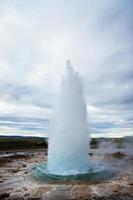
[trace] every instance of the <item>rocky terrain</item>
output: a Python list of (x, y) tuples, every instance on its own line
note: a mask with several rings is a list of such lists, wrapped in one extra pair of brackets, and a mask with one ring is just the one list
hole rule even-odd
[(105, 200), (103, 199), (112, 200), (133, 200), (133, 161), (132, 146), (126, 144), (121, 148), (117, 146), (112, 142), (106, 141), (106, 144), (103, 140), (98, 147), (90, 149), (89, 154), (91, 162), (95, 165), (99, 164), (103, 165), (108, 169), (113, 169), (117, 172), (115, 176), (103, 182), (95, 183), (83, 182), (79, 183), (75, 182), (53, 182), (44, 183), (34, 180), (31, 176), (29, 172), (31, 166), (42, 161), (47, 160), (47, 155), (46, 150), (40, 149), (42, 150), (8, 151), (4, 151), (0, 153), (0, 200), (4, 199), (7, 200), (38, 200), (42, 199), (47, 200)]

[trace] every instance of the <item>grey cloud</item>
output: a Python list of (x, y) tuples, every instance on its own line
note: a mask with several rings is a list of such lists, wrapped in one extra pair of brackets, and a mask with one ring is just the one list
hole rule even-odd
[[(83, 67), (79, 71), (84, 74), (83, 79), (85, 87), (85, 93), (88, 105), (94, 106), (98, 111), (90, 113), (90, 128), (93, 133), (105, 133), (112, 128), (133, 127), (132, 120), (133, 96), (132, 92), (133, 84), (133, 41), (132, 37), (133, 27), (133, 23), (132, 0), (117, 0), (107, 1), (103, 0), (85, 1), (73, 1), (69, 4), (68, 1), (30, 1), (4, 1), (0, 0), (0, 17), (2, 30), (6, 30), (2, 36), (0, 52), (0, 58), (2, 62), (0, 69), (3, 69), (3, 63), (6, 63), (7, 71), (0, 80), (0, 97), (3, 102), (13, 102), (14, 105), (35, 105), (41, 109), (46, 108), (52, 109), (57, 97), (57, 92), (58, 88), (54, 87), (56, 79), (53, 79), (54, 76), (61, 75), (58, 64), (54, 64), (56, 60), (61, 60), (61, 64), (66, 55)], [(26, 130), (35, 130), (48, 128), (49, 125), (39, 119), (30, 118), (26, 119), (12, 116), (4, 118), (4, 112), (0, 119), (3, 126), (14, 127)], [(28, 82), (31, 74), (41, 83), (37, 85), (32, 78), (30, 83)], [(66, 38), (65, 48), (60, 50), (60, 45)], [(51, 67), (50, 74), (51, 78), (47, 77), (47, 71)], [(63, 54), (60, 53), (68, 48), (68, 50)], [(38, 68), (41, 64), (45, 67)], [(6, 121), (13, 122), (8, 124)], [(39, 76), (36, 75), (39, 70)], [(33, 121), (33, 125), (29, 124)], [(56, 39), (59, 42), (56, 44)], [(54, 52), (51, 51), (51, 47)]]
[[(7, 101), (8, 102), (14, 102), (21, 105), (22, 104), (28, 104), (33, 105), (44, 108), (52, 108), (52, 99), (51, 101), (52, 95), (52, 91), (50, 91), (45, 87), (41, 89), (27, 86), (18, 86), (11, 84), (5, 84), (0, 87), (1, 99), (3, 99)], [(9, 95), (6, 95), (7, 94)]]
[(48, 127), (50, 126), (50, 121), (46, 119), (34, 118), (23, 117), (15, 116), (9, 116), (5, 115), (7, 116), (0, 116), (0, 127), (4, 127), (2, 126), (9, 128), (21, 130), (21, 131), (25, 130), (30, 131), (28, 130), (33, 131), (42, 131), (40, 132), (48, 131)]

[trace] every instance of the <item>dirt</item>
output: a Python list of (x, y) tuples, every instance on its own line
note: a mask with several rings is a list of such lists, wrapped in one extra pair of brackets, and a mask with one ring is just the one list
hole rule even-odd
[(85, 183), (79, 184), (75, 182), (59, 183), (42, 183), (35, 180), (30, 176), (29, 171), (30, 167), (36, 163), (39, 163), (47, 159), (46, 153), (40, 150), (31, 152), (31, 151), (16, 152), (10, 155), (10, 152), (3, 153), (0, 157), (0, 200), (23, 200), (42, 200), (40, 199), (49, 200), (110, 200), (133, 200), (133, 156), (131, 150), (122, 150), (114, 149), (113, 153), (106, 150), (106, 153), (100, 149), (96, 151), (91, 148), (91, 153), (90, 159), (93, 164), (102, 164), (107, 168), (116, 169), (118, 172), (115, 177), (113, 177), (101, 183)]

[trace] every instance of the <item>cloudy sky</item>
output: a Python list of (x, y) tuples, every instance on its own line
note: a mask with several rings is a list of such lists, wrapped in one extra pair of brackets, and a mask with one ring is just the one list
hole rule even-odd
[(78, 71), (83, 81), (88, 113), (89, 129), (92, 136), (98, 137), (102, 136), (109, 137), (116, 137), (133, 135), (133, 0), (36, 0), (0, 0), (0, 135), (22, 135), (47, 136), (52, 116), (54, 106), (58, 95), (61, 82), (61, 78), (65, 71), (66, 59), (70, 59), (74, 69)]

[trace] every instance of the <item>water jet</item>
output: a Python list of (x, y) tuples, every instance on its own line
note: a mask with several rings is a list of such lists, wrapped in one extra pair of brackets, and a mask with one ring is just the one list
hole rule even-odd
[(89, 139), (88, 130), (87, 117), (85, 103), (83, 96), (83, 90), (81, 81), (77, 72), (75, 72), (71, 66), (69, 61), (67, 61), (67, 69), (66, 76), (63, 80), (61, 91), (57, 108), (55, 112), (55, 118), (54, 127), (49, 139), (48, 162), (47, 168), (50, 174), (67, 175), (85, 173), (88, 171), (89, 165), (88, 157)]
[(86, 105), (83, 92), (83, 87), (81, 79), (76, 71), (72, 67), (69, 60), (67, 63), (66, 75), (62, 82), (61, 92), (60, 92), (58, 104), (55, 110), (53, 126), (52, 130), (49, 137), (48, 159), (47, 163), (43, 163), (33, 166), (32, 170), (32, 175), (36, 178), (45, 182), (49, 181), (66, 180), (81, 180), (85, 181), (87, 180), (92, 181), (90, 180), (97, 181), (102, 180), (111, 176), (112, 176), (112, 172), (107, 171), (99, 166), (91, 166), (89, 159), (89, 134), (87, 118), (87, 112)]

